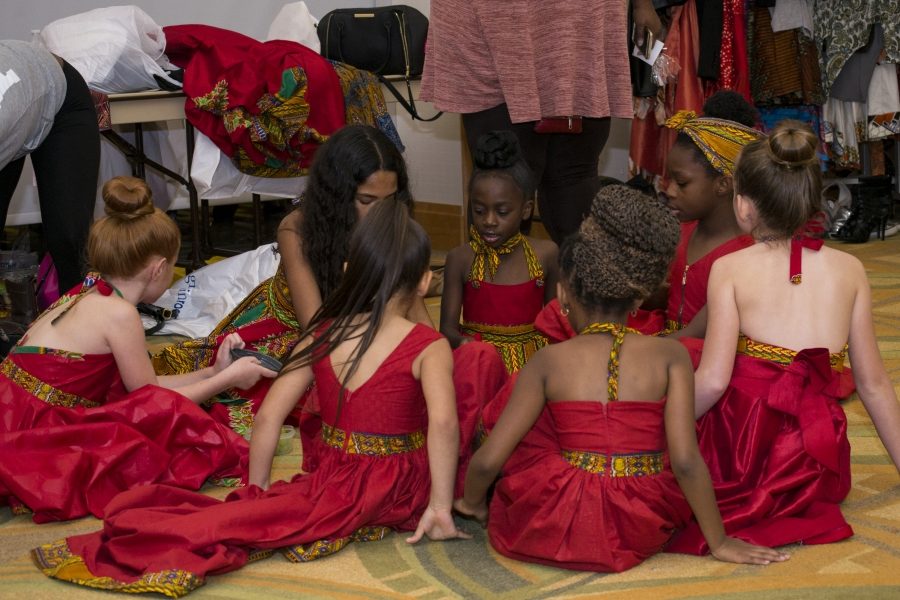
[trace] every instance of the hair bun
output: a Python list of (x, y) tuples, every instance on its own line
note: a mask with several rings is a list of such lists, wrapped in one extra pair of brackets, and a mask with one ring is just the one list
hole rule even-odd
[(506, 130), (488, 132), (478, 138), (473, 155), (475, 166), (480, 169), (507, 169), (524, 158), (517, 137), (513, 132)]
[(680, 237), (680, 226), (672, 213), (656, 199), (624, 185), (610, 185), (603, 188), (594, 199), (590, 213), (581, 225), (573, 251), (574, 261), (582, 282), (581, 288), (589, 298), (629, 302), (646, 297), (653, 292), (663, 279)]
[(769, 156), (776, 163), (789, 169), (798, 169), (814, 163), (818, 162), (817, 151), (819, 140), (813, 131), (805, 124), (798, 121), (788, 120), (780, 123), (767, 139), (766, 145)]
[(680, 234), (680, 229), (670, 210), (655, 198), (650, 197), (633, 188), (622, 185), (609, 185), (600, 190), (592, 203), (589, 215), (584, 223), (587, 227), (592, 223), (622, 247), (632, 248), (636, 251), (657, 254), (669, 252), (673, 244), (677, 245)]
[(131, 220), (153, 214), (155, 210), (152, 200), (152, 192), (144, 180), (135, 177), (125, 176), (119, 176), (111, 179), (104, 184), (102, 191), (102, 195), (105, 205), (105, 212), (107, 216), (122, 220)]

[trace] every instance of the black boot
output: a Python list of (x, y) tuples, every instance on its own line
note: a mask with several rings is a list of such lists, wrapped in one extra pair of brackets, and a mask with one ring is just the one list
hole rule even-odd
[(851, 214), (844, 225), (832, 237), (851, 243), (862, 243), (868, 241), (872, 232), (877, 232), (879, 238), (883, 240), (888, 217), (892, 215), (892, 207), (891, 180), (889, 176), (870, 176), (859, 178), (859, 184), (852, 187), (853, 199), (851, 207)]

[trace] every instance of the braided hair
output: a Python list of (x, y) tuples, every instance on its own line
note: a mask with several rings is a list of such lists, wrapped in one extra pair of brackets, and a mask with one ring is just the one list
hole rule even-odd
[(601, 309), (609, 311), (629, 310), (636, 301), (646, 298), (660, 285), (666, 275), (680, 237), (680, 226), (675, 216), (657, 200), (649, 197), (632, 188), (621, 185), (609, 185), (600, 190), (592, 202), (590, 212), (578, 231), (565, 240), (560, 251), (560, 266), (563, 279), (580, 304), (588, 309)]

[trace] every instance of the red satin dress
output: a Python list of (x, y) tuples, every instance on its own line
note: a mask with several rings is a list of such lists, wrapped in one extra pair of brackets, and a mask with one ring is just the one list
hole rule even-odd
[(491, 501), (488, 531), (491, 544), (499, 553), (514, 559), (573, 569), (618, 573), (635, 566), (650, 556), (661, 551), (675, 530), (686, 525), (692, 513), (669, 466), (664, 425), (665, 401), (617, 401), (612, 395), (608, 402), (562, 401), (549, 402), (531, 431), (524, 437), (505, 464)]
[[(776, 546), (799, 542), (810, 544), (834, 542), (852, 536), (852, 530), (841, 514), (840, 505), (850, 490), (850, 448), (847, 436), (847, 419), (839, 403), (848, 390), (842, 354), (830, 355), (823, 347), (797, 352), (756, 342), (742, 337), (729, 386), (722, 398), (698, 422), (698, 440), (701, 453), (708, 466), (726, 531), (730, 535), (759, 545)], [(708, 548), (697, 524), (693, 523), (677, 535), (667, 550), (696, 554), (707, 553)]]
[(412, 376), (412, 362), (425, 348), (441, 338), (438, 332), (417, 324), (367, 381), (345, 395), (339, 412), (341, 385), (327, 356), (313, 366), (318, 387), (323, 421), (322, 435), (317, 439), (319, 466), (313, 473), (296, 475), (290, 482), (277, 482), (267, 492), (253, 486), (235, 491), (224, 501), (162, 485), (145, 486), (122, 493), (109, 506), (102, 531), (42, 546), (32, 552), (47, 576), (103, 589), (184, 594), (204, 584), (206, 576), (235, 570), (276, 548), (293, 561), (304, 562), (336, 552), (351, 541), (380, 540), (390, 529), (413, 530), (428, 504), (430, 492), (430, 475), (426, 445), (427, 411), (421, 383)]
[(123, 384), (112, 354), (80, 354), (18, 345), (0, 365), (0, 455), (7, 457), (0, 461), (0, 502), (9, 503), (16, 512), (32, 511), (35, 523), (78, 518), (91, 514), (101, 518), (109, 501), (121, 491), (154, 482), (198, 490), (209, 477), (241, 477), (245, 471), (248, 449), (246, 441), (208, 416), (199, 406), (176, 392), (149, 384), (128, 394)]
[(754, 241), (750, 235), (741, 235), (720, 245), (692, 263), (687, 262), (688, 246), (699, 221), (691, 221), (681, 224), (681, 234), (674, 258), (669, 271), (669, 289), (667, 307), (665, 311), (659, 309), (651, 311), (639, 310), (628, 319), (628, 326), (648, 335), (654, 335), (666, 331), (674, 331), (683, 328), (692, 321), (696, 314), (706, 306), (709, 275), (713, 264), (720, 257), (753, 245)]
[(461, 333), (494, 346), (502, 357), (507, 369), (510, 373), (518, 371), (534, 353), (546, 344), (547, 340), (534, 326), (535, 317), (542, 311), (544, 303), (543, 277), (512, 285), (500, 285), (485, 281), (466, 281), (463, 290)]

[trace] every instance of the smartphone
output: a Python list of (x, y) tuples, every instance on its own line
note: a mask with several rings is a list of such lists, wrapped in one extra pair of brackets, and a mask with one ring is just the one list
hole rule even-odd
[(643, 38), (639, 43), (638, 38), (637, 25), (633, 23), (632, 39), (637, 49), (645, 58), (649, 58), (652, 49), (655, 43), (655, 37), (650, 29), (645, 29)]

